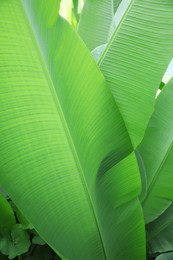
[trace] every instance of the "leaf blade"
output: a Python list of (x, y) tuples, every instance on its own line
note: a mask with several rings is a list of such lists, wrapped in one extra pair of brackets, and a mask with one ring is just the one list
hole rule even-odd
[(147, 225), (147, 237), (149, 252), (153, 253), (160, 252), (167, 252), (173, 250), (173, 241), (172, 237), (173, 221), (172, 213), (173, 211), (173, 204), (171, 204), (167, 210), (160, 216), (155, 220)]
[(112, 0), (105, 1), (101, 0), (98, 1), (86, 0), (80, 18), (77, 30), (79, 34), (84, 41), (89, 50), (93, 50), (94, 49), (98, 46), (106, 43), (110, 26), (113, 18), (113, 4)]
[(164, 88), (160, 94), (156, 101), (155, 110), (150, 120), (144, 139), (139, 147), (139, 151), (143, 159), (146, 170), (148, 186), (147, 184), (147, 192), (145, 197), (142, 202), (146, 223), (149, 223), (163, 213), (165, 210), (171, 203), (173, 199), (171, 181), (172, 183), (172, 176), (171, 163), (173, 154), (172, 143), (172, 131), (173, 127), (172, 122), (172, 116), (171, 112), (172, 108), (172, 95), (173, 83), (171, 80)]
[[(100, 59), (99, 65), (107, 81), (109, 87), (114, 97), (125, 122), (135, 148), (138, 145), (142, 139), (146, 127), (149, 119), (153, 111), (156, 91), (166, 68), (173, 54), (172, 44), (173, 26), (172, 11), (173, 7), (170, 1), (165, 2), (161, 1), (157, 3), (158, 7), (156, 11), (154, 1), (148, 1), (132, 0), (127, 8), (121, 21), (115, 31)], [(160, 19), (156, 19), (159, 14)], [(165, 55), (165, 49), (167, 49), (167, 53)]]
[[(96, 259), (105, 259), (107, 252), (103, 245), (100, 227), (100, 220), (96, 220), (98, 213), (93, 215), (92, 202), (94, 207), (98, 206), (95, 197), (95, 186), (98, 173), (103, 176), (114, 164), (119, 162), (129, 154), (133, 149), (121, 117), (102, 75), (87, 50), (67, 23), (61, 19), (54, 16), (49, 17), (46, 6), (51, 4), (46, 0), (42, 6), (43, 1), (26, 1), (31, 8), (34, 4), (36, 17), (41, 20), (43, 27), (37, 30), (46, 38), (41, 39), (41, 46), (45, 60), (41, 56), (40, 50), (31, 30), (20, 2), (16, 1), (6, 1), (2, 18), (7, 21), (9, 34), (4, 36), (8, 49), (1, 60), (4, 65), (10, 59), (9, 70), (2, 70), (5, 76), (1, 82), (3, 113), (1, 119), (1, 133), (3, 137), (3, 142), (1, 148), (1, 181), (3, 185), (21, 211), (29, 220), (41, 235), (54, 249), (67, 258)], [(138, 252), (132, 251), (133, 257), (140, 254), (140, 259), (145, 258), (145, 251), (143, 247), (144, 229), (138, 205), (135, 209), (136, 214), (140, 221), (140, 227), (143, 231), (138, 242), (141, 247)], [(134, 192), (139, 193), (140, 185), (137, 180), (138, 189)], [(77, 79), (69, 77), (74, 74), (78, 75)], [(14, 182), (12, 187), (9, 183), (11, 178)], [(59, 37), (55, 39), (57, 27)], [(135, 228), (130, 233), (137, 234)], [(51, 32), (53, 35), (54, 41), (51, 41)], [(112, 218), (117, 215), (112, 211)], [(34, 21), (34, 12), (31, 12), (32, 17)], [(114, 255), (108, 252), (113, 260)], [(1, 32), (3, 36), (4, 31), (1, 26)], [(87, 84), (83, 75), (87, 76)], [(10, 70), (15, 68), (15, 74)], [(81, 53), (77, 56), (72, 53)], [(57, 82), (56, 93), (54, 88)], [(51, 53), (56, 48), (57, 52)], [(37, 28), (37, 22), (33, 26)], [(82, 73), (78, 73), (80, 67)], [(70, 55), (66, 54), (68, 49)], [(114, 135), (118, 137), (116, 141)], [(112, 238), (111, 243), (115, 242)]]

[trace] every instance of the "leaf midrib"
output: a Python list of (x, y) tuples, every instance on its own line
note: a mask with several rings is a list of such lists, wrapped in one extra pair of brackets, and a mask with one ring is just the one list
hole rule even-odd
[(32, 29), (32, 27), (30, 23), (24, 8), (22, 4), (24, 15), (25, 21), (30, 32), (31, 38), (37, 54), (44, 73), (44, 75), (48, 83), (48, 86), (52, 95), (52, 98), (54, 102), (57, 109), (57, 111), (61, 120), (65, 135), (66, 135), (70, 150), (71, 150), (76, 166), (79, 172), (80, 180), (81, 178), (81, 183), (85, 191), (86, 197), (87, 200), (95, 223), (98, 231), (98, 237), (99, 235), (101, 246), (102, 244), (103, 253), (105, 260), (107, 259), (104, 245), (101, 233), (99, 226), (97, 216), (94, 207), (85, 178), (84, 171), (80, 162), (77, 151), (68, 127), (61, 105), (60, 101), (57, 96), (56, 91), (54, 87), (53, 81), (50, 74), (45, 61), (42, 55), (41, 51), (39, 47), (39, 44)]
[(114, 34), (113, 32), (112, 36), (109, 41), (101, 56), (99, 61), (98, 62), (98, 63), (99, 68), (101, 64), (108, 51), (110, 46), (114, 40), (121, 26), (121, 25), (124, 21), (130, 10), (132, 6), (136, 0), (131, 0), (131, 1), (128, 6), (118, 25), (115, 29)]

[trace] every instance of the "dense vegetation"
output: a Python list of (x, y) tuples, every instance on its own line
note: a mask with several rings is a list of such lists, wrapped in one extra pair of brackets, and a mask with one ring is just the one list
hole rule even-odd
[[(82, 1), (71, 1), (63, 7), (63, 0), (60, 8), (60, 0), (0, 0), (0, 183), (0, 259), (53, 260), (61, 259), (80, 260), (116, 260), (173, 259), (173, 147), (173, 79), (166, 84), (162, 82), (163, 76), (173, 56), (173, 0), (85, 0), (82, 9)], [(161, 92), (156, 99), (159, 88)]]

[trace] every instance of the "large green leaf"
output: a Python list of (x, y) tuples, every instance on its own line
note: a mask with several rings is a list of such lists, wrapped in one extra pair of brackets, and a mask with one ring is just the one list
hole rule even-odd
[(158, 218), (154, 221), (148, 224), (147, 227), (147, 236), (148, 250), (150, 253), (165, 252), (173, 250), (173, 202), (170, 207)]
[(131, 0), (123, 0), (119, 5), (113, 18), (112, 21), (109, 32), (108, 41), (109, 41), (111, 37), (112, 37), (114, 32), (119, 25), (121, 21), (122, 20), (124, 15), (126, 14), (126, 10), (127, 10), (131, 2)]
[[(16, 220), (12, 209), (10, 204), (2, 194), (0, 191), (0, 252), (4, 254), (4, 255), (8, 255), (9, 259), (12, 259), (18, 255), (19, 255), (28, 251), (30, 244), (29, 237), (27, 233), (23, 229), (21, 225), (20, 224), (16, 224)], [(0, 259), (2, 259), (1, 255)]]
[(157, 1), (151, 0), (132, 0), (130, 3), (119, 24), (116, 28), (98, 63), (107, 81), (109, 87), (115, 99), (121, 113), (123, 117), (130, 136), (134, 145), (137, 146), (143, 137), (148, 121), (153, 111), (156, 91), (160, 83), (167, 66), (172, 58), (173, 52), (173, 4), (172, 0), (161, 0)]
[[(127, 258), (136, 260), (139, 259), (146, 259), (143, 253), (142, 255), (141, 253), (146, 250), (142, 247), (145, 247), (145, 242), (143, 238), (143, 219), (140, 219), (141, 211), (142, 211), (139, 205), (139, 200), (135, 197), (138, 192), (137, 182), (139, 181), (139, 175), (137, 175), (138, 167), (136, 162), (136, 158), (134, 153), (133, 153), (127, 157), (109, 170), (102, 177), (98, 176), (96, 186), (98, 210), (101, 222), (101, 226), (104, 233), (104, 237), (108, 243), (109, 252), (106, 259), (121, 259), (123, 260)], [(139, 240), (143, 242), (143, 246), (141, 243), (139, 246)], [(111, 238), (110, 234), (116, 234)], [(111, 239), (114, 239), (112, 244)], [(132, 200), (128, 201), (130, 197)], [(135, 238), (135, 231), (137, 235)], [(127, 250), (123, 250), (124, 247)], [(134, 174), (136, 171), (136, 175)]]
[[(137, 198), (140, 192), (140, 181), (135, 156), (132, 152), (133, 148), (119, 111), (100, 71), (84, 45), (68, 23), (58, 17), (59, 2), (54, 0), (24, 1), (25, 8), (30, 18), (29, 23), (20, 0), (7, 0), (0, 3), (0, 36), (4, 39), (0, 43), (0, 71), (1, 77), (0, 84), (1, 96), (0, 105), (1, 109), (0, 126), (1, 145), (0, 150), (0, 180), (3, 187), (26, 218), (31, 222), (42, 238), (64, 258), (75, 259), (124, 259), (127, 253), (131, 259), (145, 259), (145, 247), (144, 224), (140, 205)], [(38, 43), (31, 29), (30, 21), (35, 32)], [(123, 250), (125, 245), (128, 250)]]
[(165, 211), (165, 209), (169, 206), (173, 199), (173, 185), (172, 187), (173, 179), (172, 171), (173, 151), (173, 109), (172, 105), (173, 95), (173, 80), (171, 80), (167, 86), (165, 86), (161, 93), (158, 97), (156, 101), (155, 110), (151, 118), (144, 137), (143, 141), (139, 147), (139, 151), (142, 157), (145, 166), (147, 179), (147, 189), (146, 194), (142, 202), (143, 210), (146, 223), (150, 222), (156, 218)]
[(108, 35), (106, 43), (96, 47), (91, 53), (95, 60), (97, 64), (98, 63), (103, 53), (103, 52), (107, 46), (109, 41), (113, 34), (115, 30), (119, 25), (130, 3), (130, 0), (126, 0), (122, 1), (117, 10), (113, 18), (110, 26)]
[(113, 17), (113, 1), (111, 0), (94, 0), (96, 1), (90, 0), (86, 0), (80, 18), (78, 26), (78, 32), (79, 34), (82, 38), (89, 49), (89, 50), (93, 50), (94, 49), (98, 46), (106, 43), (109, 34), (109, 30)]

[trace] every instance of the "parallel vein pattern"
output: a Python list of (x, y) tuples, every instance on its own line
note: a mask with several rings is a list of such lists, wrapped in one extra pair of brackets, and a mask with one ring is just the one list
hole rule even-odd
[[(0, 81), (0, 106), (1, 110), (0, 125), (0, 136), (1, 140), (0, 155), (0, 178), (1, 184), (19, 208), (40, 234), (57, 252), (69, 259), (117, 259), (124, 259), (125, 252), (119, 247), (115, 248), (114, 241), (118, 241), (119, 234), (129, 230), (123, 241), (132, 241), (128, 253), (135, 259), (145, 259), (144, 226), (141, 209), (137, 197), (140, 191), (140, 179), (134, 155), (130, 154), (133, 148), (121, 117), (111, 94), (107, 88), (104, 78), (87, 50), (70, 26), (56, 15), (60, 1), (49, 1), (43, 0), (35, 1), (24, 1), (26, 9), (37, 34), (37, 42), (32, 32), (21, 2), (17, 0), (8, 0), (0, 3), (0, 36), (4, 39), (0, 43), (1, 54), (0, 61), (0, 73), (3, 77)], [(123, 168), (127, 170), (122, 182), (121, 173)], [(112, 219), (117, 219), (112, 230)], [(120, 217), (120, 212), (124, 216), (122, 224)], [(38, 43), (40, 44), (44, 59), (39, 48)], [(132, 220), (129, 224), (129, 214)], [(117, 190), (114, 195), (115, 185)], [(56, 10), (52, 14), (51, 10)]]
[[(9, 186), (6, 189), (19, 207), (34, 225), (38, 231), (42, 230), (42, 235), (47, 240), (47, 233), (52, 237), (49, 242), (57, 249), (58, 240), (63, 238), (57, 239), (57, 235), (63, 233), (65, 237), (69, 237), (68, 233), (72, 232), (81, 225), (83, 226), (83, 231), (80, 237), (80, 244), (87, 239), (84, 237), (88, 235), (89, 241), (85, 242), (87, 247), (91, 246), (89, 254), (94, 253), (95, 257), (104, 257), (103, 248), (100, 242), (99, 233), (96, 227), (97, 223), (94, 221), (91, 203), (85, 187), (84, 178), (79, 177), (82, 173), (80, 168), (76, 164), (74, 160), (74, 150), (72, 154), (68, 141), (71, 139), (66, 138), (64, 131), (66, 127), (60, 107), (57, 98), (55, 103), (50, 92), (51, 82), (43, 62), (38, 55), (37, 50), (33, 44), (34, 38), (30, 37), (23, 8), (17, 1), (12, 4), (8, 1), (5, 6), (1, 6), (2, 15), (1, 32), (7, 45), (1, 45), (3, 51), (1, 55), (1, 148), (1, 182), (6, 188), (7, 181)], [(73, 243), (79, 244), (79, 238), (77, 234), (73, 236)], [(67, 218), (65, 223), (63, 218), (61, 211)], [(69, 247), (74, 248), (71, 244), (70, 239), (68, 242)], [(15, 16), (19, 17), (20, 21), (13, 19)], [(15, 181), (11, 182), (13, 174), (15, 177)], [(80, 225), (78, 223), (78, 215), (80, 215)], [(10, 10), (11, 19), (9, 21), (9, 10)], [(8, 41), (9, 35), (11, 31), (10, 41)], [(73, 219), (73, 226), (70, 224)], [(85, 255), (86, 259), (90, 256)], [(7, 57), (13, 57), (11, 60)], [(31, 198), (34, 204), (30, 202)], [(64, 198), (67, 202), (64, 204)], [(58, 222), (62, 224), (57, 226)], [(56, 214), (52, 214), (55, 210)], [(39, 219), (41, 215), (42, 221)], [(19, 27), (18, 31), (15, 29)]]
[(155, 110), (149, 122), (143, 141), (139, 147), (139, 151), (142, 157), (145, 167), (146, 171), (147, 183), (147, 190), (144, 198), (142, 202), (143, 210), (146, 223), (151, 222), (164, 212), (166, 208), (170, 205), (173, 199), (173, 189), (172, 184), (173, 180), (172, 171), (173, 149), (173, 138), (172, 134), (173, 130), (173, 110), (172, 106), (173, 92), (173, 81), (171, 80), (164, 88), (159, 96), (156, 101)]
[(171, 203), (170, 207), (158, 218), (154, 221), (147, 225), (147, 236), (148, 246), (149, 252), (153, 253), (160, 252), (165, 252), (172, 251), (173, 247), (173, 239), (172, 235), (173, 229), (173, 217), (172, 219), (173, 211), (173, 203)]
[(79, 34), (85, 43), (89, 50), (93, 50), (94, 49), (98, 46), (106, 43), (108, 38), (109, 30), (112, 21), (113, 15), (113, 0), (94, 0), (96, 1), (90, 0), (86, 0), (85, 3), (79, 22), (77, 30)]
[(102, 71), (108, 83), (108, 85), (114, 97), (123, 117), (132, 140), (133, 144), (135, 147), (140, 143), (150, 116), (153, 110), (156, 91), (159, 85), (165, 70), (173, 55), (173, 14), (173, 2), (169, 0), (164, 1), (132, 0), (118, 27), (116, 28), (114, 33), (100, 59), (99, 64)]

